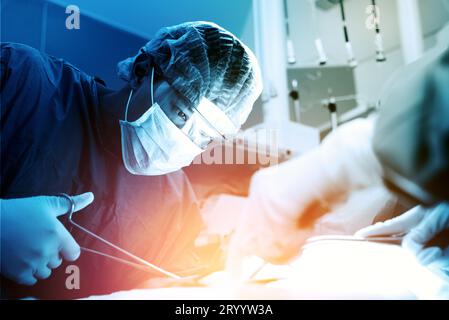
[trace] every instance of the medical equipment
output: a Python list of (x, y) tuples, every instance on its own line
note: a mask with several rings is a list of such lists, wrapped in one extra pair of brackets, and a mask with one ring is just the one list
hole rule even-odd
[[(323, 132), (328, 132), (331, 128), (327, 106), (330, 97), (334, 97), (338, 106), (339, 124), (341, 124), (343, 115), (351, 111), (360, 106), (358, 99), (346, 99), (341, 102), (340, 97), (358, 97), (355, 76), (355, 69), (347, 65), (341, 66), (328, 66), (322, 67), (318, 66), (301, 68), (287, 68), (289, 88), (295, 80), (298, 82), (298, 91), (300, 99), (300, 107), (301, 111), (300, 116), (301, 124), (319, 129)], [(295, 120), (295, 100), (289, 99), (290, 118)]]
[(324, 47), (321, 38), (317, 38), (315, 41), (315, 45), (318, 53), (319, 55), (319, 65), (322, 66), (326, 65), (327, 63), (327, 56), (324, 50)]
[(346, 48), (348, 56), (348, 62), (351, 67), (356, 67), (358, 63), (356, 59), (355, 58), (352, 45), (350, 41), (346, 18), (344, 3), (344, 0), (340, 0), (340, 6), (342, 22)]
[(289, 64), (295, 64), (296, 62), (296, 58), (293, 41), (291, 39), (290, 30), (290, 26), (288, 8), (288, 4), (287, 0), (284, 0), (284, 12), (286, 28), (287, 42), (287, 60)]
[(384, 62), (387, 60), (386, 57), (383, 43), (383, 39), (380, 28), (380, 21), (379, 10), (375, 0), (371, 0), (372, 4), (372, 14), (374, 19), (376, 36), (375, 45), (376, 43), (376, 61), (379, 62)]
[(300, 98), (298, 85), (298, 81), (295, 79), (291, 81), (292, 86), (292, 90), (290, 93), (290, 98), (292, 98), (294, 105), (295, 119), (298, 123), (301, 122), (301, 111)]
[(338, 121), (337, 104), (335, 98), (333, 98), (333, 97), (329, 99), (329, 103), (327, 105), (328, 111), (329, 109), (331, 125), (332, 131), (336, 131), (338, 127)]
[(403, 214), (390, 220), (367, 227), (355, 233), (357, 237), (368, 237), (373, 238), (385, 235), (401, 233), (407, 234), (402, 243), (403, 247), (413, 253), (421, 264), (427, 266), (434, 264), (440, 269), (444, 270), (449, 268), (447, 248), (449, 248), (449, 235), (447, 231), (449, 230), (449, 206), (445, 203), (432, 207), (426, 207), (418, 206)]
[(80, 247), (82, 251), (88, 252), (100, 255), (111, 259), (115, 261), (123, 263), (139, 269), (145, 271), (152, 273), (156, 272), (161, 274), (167, 277), (178, 280), (182, 279), (182, 277), (161, 268), (133, 254), (106, 240), (80, 225), (73, 221), (72, 216), (75, 210), (75, 203), (71, 197), (65, 193), (61, 193), (60, 196), (66, 198), (70, 203), (70, 209), (68, 213), (68, 220), (71, 225), (84, 232), (103, 243), (127, 256), (137, 262), (137, 263), (126, 260), (95, 250), (83, 247)]
[(342, 235), (330, 235), (313, 237), (308, 239), (303, 247), (304, 248), (308, 247), (309, 245), (330, 242), (336, 241), (353, 242), (369, 242), (382, 244), (397, 245), (401, 245), (402, 241), (404, 238), (405, 234), (397, 234), (399, 235), (383, 236), (369, 237), (365, 237)]
[(317, 21), (317, 12), (315, 0), (310, 0), (309, 2), (311, 9), (311, 15), (313, 23), (313, 28), (316, 36), (315, 39), (315, 45), (319, 58), (319, 65), (322, 66), (326, 65), (328, 60), (327, 56), (325, 52), (323, 44), (320, 36), (319, 35)]

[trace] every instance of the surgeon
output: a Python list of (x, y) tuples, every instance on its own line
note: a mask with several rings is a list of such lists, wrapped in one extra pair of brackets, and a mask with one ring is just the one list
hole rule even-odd
[[(298, 256), (305, 241), (316, 232), (317, 222), (334, 212), (341, 212), (343, 233), (364, 237), (390, 235), (405, 236), (403, 246), (412, 252), (421, 263), (439, 274), (449, 283), (449, 203), (449, 94), (449, 52), (446, 38), (441, 50), (434, 50), (418, 62), (407, 66), (390, 81), (381, 99), (381, 111), (378, 117), (355, 121), (343, 126), (327, 138), (320, 147), (301, 157), (276, 167), (265, 169), (255, 174), (251, 184), (248, 205), (231, 243), (228, 264), (230, 271), (238, 273), (238, 264), (244, 256), (255, 254), (272, 263), (286, 263)], [(403, 208), (399, 213), (406, 213), (397, 217), (394, 208)], [(373, 226), (368, 226), (375, 221), (380, 221)]]
[(70, 208), (70, 203), (61, 193), (72, 195), (76, 211), (83, 211), (74, 219), (91, 231), (139, 256), (174, 272), (183, 263), (183, 268), (195, 266), (191, 245), (199, 230), (201, 223), (192, 189), (181, 169), (189, 164), (215, 140), (221, 140), (236, 133), (247, 118), (262, 89), (260, 70), (253, 53), (235, 36), (217, 25), (207, 22), (192, 22), (162, 29), (136, 55), (118, 63), (118, 76), (127, 82), (119, 91), (112, 90), (69, 63), (22, 44), (8, 43), (1, 44), (1, 251), (2, 296), (19, 297), (23, 295), (47, 298), (77, 297), (110, 292), (135, 286), (150, 275), (86, 251), (76, 263), (80, 271), (81, 284), (74, 282), (75, 291), (66, 287), (67, 269), (58, 266), (69, 266), (80, 257), (81, 247), (113, 254), (89, 236), (68, 227), (63, 218)]

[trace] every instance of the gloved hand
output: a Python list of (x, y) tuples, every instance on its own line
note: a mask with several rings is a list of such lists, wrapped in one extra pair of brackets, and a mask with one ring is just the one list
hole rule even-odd
[(437, 271), (442, 271), (449, 275), (449, 242), (445, 247), (429, 246), (429, 242), (442, 233), (446, 233), (446, 238), (449, 238), (449, 204), (441, 204), (433, 208), (429, 208), (417, 207), (396, 218), (365, 228), (357, 232), (355, 236), (365, 237), (385, 235), (391, 235), (407, 233), (402, 244), (404, 248), (412, 252), (420, 262), (421, 264)]
[(375, 186), (382, 186), (381, 173), (381, 168), (372, 150), (371, 143), (374, 121), (370, 120), (358, 120), (341, 127), (327, 138), (320, 147), (299, 158), (291, 160), (278, 166), (262, 170), (255, 174), (251, 183), (247, 207), (242, 214), (235, 233), (231, 240), (228, 256), (228, 270), (233, 269), (242, 257), (250, 255), (256, 255), (271, 263), (283, 263), (287, 262), (299, 254), (301, 246), (310, 235), (317, 219), (329, 212), (336, 206), (345, 202), (352, 191), (361, 190)]
[[(68, 261), (74, 261), (80, 256), (80, 248), (71, 235), (57, 218), (69, 212), (71, 205), (66, 198), (54, 196), (38, 196), (28, 198), (0, 200), (1, 232), (1, 274), (6, 277), (20, 284), (27, 285), (34, 285), (38, 279), (47, 279), (51, 274), (51, 270), (59, 267), (62, 262), (60, 254)], [(72, 197), (75, 203), (75, 212), (87, 207), (95, 198), (91, 192)]]

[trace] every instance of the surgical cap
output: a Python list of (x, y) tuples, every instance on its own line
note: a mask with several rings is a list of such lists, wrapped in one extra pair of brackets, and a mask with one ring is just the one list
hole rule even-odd
[(449, 93), (447, 89), (449, 81), (449, 49), (441, 55), (432, 54), (409, 66), (397, 75), (389, 86), (390, 92), (381, 100), (382, 106), (374, 140), (374, 147), (377, 155), (382, 163), (386, 180), (415, 198), (427, 204), (449, 200), (449, 190), (448, 186), (449, 176)]
[(191, 22), (161, 29), (152, 40), (145, 45), (136, 56), (126, 59), (118, 64), (118, 75), (135, 89), (139, 83), (134, 71), (134, 64), (144, 51), (157, 72), (182, 96), (193, 106), (197, 106), (203, 98), (208, 99), (227, 115), (238, 129), (247, 119), (254, 103), (261, 93), (262, 89), (262, 81), (259, 65), (253, 53), (234, 35), (217, 25), (209, 22)]

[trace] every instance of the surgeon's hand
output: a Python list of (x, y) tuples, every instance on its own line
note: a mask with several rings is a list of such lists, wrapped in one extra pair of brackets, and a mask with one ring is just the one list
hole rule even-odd
[[(74, 261), (80, 256), (80, 248), (71, 235), (57, 218), (69, 212), (71, 205), (66, 198), (54, 196), (38, 196), (19, 199), (0, 200), (1, 232), (1, 274), (6, 277), (20, 284), (27, 285), (34, 285), (38, 279), (47, 279), (51, 274), (51, 270), (60, 266), (62, 262), (61, 256), (68, 261)], [(89, 205), (95, 199), (91, 192), (72, 197), (75, 203), (75, 211), (79, 211)]]
[(326, 139), (321, 146), (299, 158), (291, 160), (278, 166), (262, 170), (255, 174), (251, 183), (247, 208), (242, 214), (242, 218), (231, 241), (228, 255), (227, 268), (232, 274), (243, 256), (256, 255), (269, 262), (278, 264), (285, 263), (298, 255), (306, 239), (311, 236), (316, 221), (320, 217), (347, 202), (351, 192), (378, 186), (382, 186), (381, 168), (373, 152), (371, 145), (374, 124), (374, 120), (358, 120), (339, 128)]
[(356, 233), (357, 236), (366, 237), (389, 235), (407, 234), (404, 239), (402, 244), (404, 248), (412, 252), (421, 263), (423, 265), (435, 270), (446, 272), (449, 276), (449, 243), (438, 244), (432, 244), (436, 237), (441, 236), (442, 239), (449, 239), (449, 204), (441, 204), (433, 208), (429, 208), (417, 207), (398, 217), (363, 229)]

